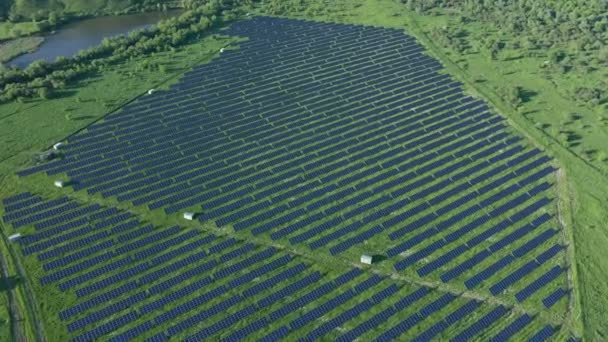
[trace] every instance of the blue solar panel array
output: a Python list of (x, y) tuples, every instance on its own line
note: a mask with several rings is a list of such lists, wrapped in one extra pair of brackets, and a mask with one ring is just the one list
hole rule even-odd
[(544, 286), (557, 278), (561, 273), (562, 275), (563, 269), (559, 266), (555, 266), (517, 293), (515, 295), (518, 301), (522, 302)]
[(568, 291), (562, 288), (558, 288), (550, 294), (545, 298), (543, 299), (543, 303), (545, 307), (549, 308), (556, 304), (559, 300), (567, 296), (568, 295)]
[[(502, 119), (489, 111), (484, 102), (465, 94), (460, 83), (441, 73), (442, 65), (425, 54), (422, 46), (399, 30), (259, 17), (233, 24), (222, 33), (249, 38), (235, 50), (225, 51), (220, 58), (187, 72), (171, 89), (141, 98), (70, 138), (62, 150), (65, 158), (19, 172), (21, 176), (43, 171), (50, 175), (66, 172), (76, 189), (110, 196), (171, 214), (194, 207), (201, 207), (199, 218), (256, 234), (269, 234), (272, 239), (288, 238), (291, 243), (307, 243), (312, 249), (325, 248), (336, 255), (385, 233), (397, 244), (387, 252), (393, 257), (448, 230), (462, 228), (461, 235), (475, 232), (494, 218), (515, 209), (514, 219), (528, 219), (527, 205), (541, 199), (551, 185), (542, 181), (554, 171), (540, 151), (527, 149), (507, 131)], [(401, 271), (453, 241), (445, 241), (396, 264)], [(485, 213), (475, 224), (464, 225), (467, 220)], [(508, 204), (492, 208), (505, 198), (513, 199)], [(415, 230), (416, 240), (402, 238)], [(550, 203), (546, 199), (531, 211)], [(434, 272), (429, 266), (422, 273)], [(497, 192), (503, 184), (511, 185)]]
[[(377, 339), (398, 338), (425, 320), (432, 319), (436, 322), (415, 336), (413, 340), (426, 341), (442, 334), (449, 328), (482, 307), (482, 302), (474, 300), (461, 300), (455, 294), (437, 292), (425, 287), (407, 291), (388, 279), (353, 268), (332, 279), (305, 263), (274, 248), (265, 248), (231, 238), (222, 238), (176, 227), (157, 228), (138, 222), (132, 214), (97, 206), (86, 221), (75, 217), (69, 226), (62, 219), (20, 240), (23, 247), (43, 246), (28, 252), (44, 263), (41, 283), (75, 293), (80, 300), (58, 313), (76, 342), (95, 339), (112, 334), (112, 340), (120, 341), (140, 339), (156, 326), (165, 324), (167, 329), (145, 340), (167, 340), (186, 332), (186, 340), (196, 341), (212, 337), (230, 330), (227, 340), (240, 340), (265, 331), (262, 341), (285, 337), (304, 330), (303, 340), (318, 340), (335, 333), (338, 328), (350, 324), (350, 330), (340, 332), (338, 341), (350, 341), (375, 329), (403, 311), (415, 309), (415, 313), (396, 324), (386, 327)], [(498, 307), (461, 332), (456, 338), (469, 338), (482, 331), (508, 312), (504, 307)], [(497, 337), (513, 335), (530, 321), (520, 318), (504, 328)], [(289, 318), (277, 329), (269, 331), (268, 327), (299, 310), (299, 315)], [(540, 284), (556, 271), (549, 271), (533, 284)], [(446, 308), (459, 299), (463, 303), (446, 312)], [(82, 231), (82, 227), (98, 227), (93, 230)], [(537, 259), (548, 260), (542, 252)], [(74, 211), (89, 207), (80, 204)]]
[(492, 338), (492, 342), (497, 342), (508, 341), (512, 336), (516, 334), (532, 322), (533, 318), (527, 314), (523, 314), (510, 324), (507, 326), (496, 335)]
[[(517, 300), (522, 301), (557, 279), (564, 270), (558, 266), (543, 274), (537, 270), (564, 249), (556, 240), (557, 230), (543, 227), (554, 220), (546, 209), (552, 205), (550, 160), (538, 150), (527, 148), (483, 102), (465, 94), (461, 84), (442, 73), (442, 65), (424, 53), (423, 47), (399, 30), (261, 17), (234, 23), (222, 33), (250, 38), (211, 63), (196, 67), (169, 89), (141, 98), (72, 137), (62, 149), (65, 158), (18, 172), (21, 177), (39, 172), (68, 174), (75, 190), (81, 190), (171, 214), (200, 207), (199, 219), (279, 240), (339, 254), (380, 236), (390, 238), (387, 254), (399, 272), (413, 267), (421, 277), (437, 274), (444, 283), (465, 275), (473, 266), (481, 271), (462, 281), (471, 290), (513, 264), (520, 266), (489, 288), (494, 295), (518, 283)], [(133, 214), (97, 205), (83, 206), (66, 197), (47, 201), (29, 192), (3, 200), (4, 220), (15, 228), (33, 226), (36, 231), (19, 240), (24, 255), (35, 254), (43, 269), (41, 283), (76, 295), (77, 303), (58, 314), (78, 342), (112, 335), (112, 340), (143, 339), (161, 341), (185, 335), (187, 340), (207, 339), (230, 330), (225, 340), (240, 340), (264, 332), (263, 340), (274, 341), (305, 329), (304, 340), (319, 340), (332, 333), (340, 341), (350, 341), (383, 326), (377, 340), (397, 339), (428, 318), (435, 322), (415, 334), (415, 340), (425, 341), (443, 334), (448, 328), (476, 311), (483, 303), (424, 288), (408, 291), (380, 276), (353, 269), (333, 278), (283, 251), (176, 227), (158, 228), (140, 222)], [(500, 305), (462, 330), (455, 340), (469, 340), (507, 315), (508, 310)], [(503, 328), (496, 338), (512, 335), (531, 322), (522, 317)], [(542, 300), (549, 308), (568, 293), (561, 288)], [(148, 337), (149, 329), (163, 325), (164, 331)], [(386, 322), (393, 316), (404, 317), (395, 324)], [(337, 328), (351, 324), (351, 329), (336, 333)], [(364, 320), (360, 319), (369, 310), (375, 314)]]

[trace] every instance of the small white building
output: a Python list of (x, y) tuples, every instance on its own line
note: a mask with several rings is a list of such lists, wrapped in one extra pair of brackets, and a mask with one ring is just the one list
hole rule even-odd
[(360, 259), (360, 261), (361, 263), (371, 265), (373, 262), (373, 256), (365, 254), (363, 254)]
[(20, 239), (23, 236), (19, 233), (15, 233), (17, 234), (14, 234), (8, 237), (8, 238), (10, 242), (14, 242)]
[(56, 180), (54, 183), (55, 186), (59, 188), (64, 188), (67, 184), (68, 183), (62, 180)]
[(53, 145), (53, 150), (58, 151), (64, 144), (61, 142), (57, 143)]
[(192, 212), (185, 212), (183, 215), (184, 219), (191, 221), (195, 219), (196, 214)]

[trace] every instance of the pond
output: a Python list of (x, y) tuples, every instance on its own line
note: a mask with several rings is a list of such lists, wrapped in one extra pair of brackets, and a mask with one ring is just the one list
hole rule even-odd
[(151, 26), (163, 19), (178, 15), (183, 12), (180, 10), (173, 10), (165, 12), (152, 12), (126, 15), (101, 17), (82, 20), (67, 24), (63, 26), (53, 34), (45, 36), (45, 41), (36, 51), (19, 56), (7, 63), (10, 65), (22, 68), (27, 67), (30, 63), (41, 59), (51, 62), (60, 56), (69, 57), (74, 55), (80, 50), (99, 45), (104, 38), (125, 34), (131, 31)]

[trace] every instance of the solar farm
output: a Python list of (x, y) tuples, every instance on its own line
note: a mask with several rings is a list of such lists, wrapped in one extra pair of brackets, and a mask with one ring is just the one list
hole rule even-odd
[[(424, 47), (402, 30), (259, 16), (234, 22), (219, 33), (243, 40), (224, 49), (212, 62), (195, 67), (167, 90), (147, 94), (57, 145), (61, 158), (17, 171), (22, 181), (48, 184), (48, 194), (25, 191), (1, 201), (2, 220), (9, 233), (22, 235), (15, 243), (36, 291), (62, 300), (41, 308), (47, 322), (64, 329), (52, 332), (54, 339), (66, 341), (185, 340), (336, 341), (514, 341), (577, 340), (563, 323), (570, 313), (572, 287), (563, 231), (557, 216), (555, 168), (550, 157), (508, 126), (508, 122), (444, 71), (442, 64), (425, 53)], [(372, 256), (372, 266), (358, 262), (363, 254)], [(192, 213), (194, 221), (185, 220), (184, 213)], [(59, 179), (62, 188), (52, 186)]]

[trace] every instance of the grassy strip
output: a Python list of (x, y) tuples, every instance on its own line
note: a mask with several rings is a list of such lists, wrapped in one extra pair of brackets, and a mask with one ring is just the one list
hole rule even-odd
[(13, 274), (9, 268), (4, 251), (3, 249), (0, 254), (0, 269), (2, 273), (0, 276), (0, 326), (6, 326), (2, 329), (0, 329), (0, 339), (7, 341), (9, 340), (22, 341), (26, 340), (21, 324), (24, 321), (21, 317), (22, 308), (18, 305), (15, 294), (15, 289), (17, 281), (11, 274)]
[[(80, 196), (87, 197), (83, 195), (82, 195)], [(445, 56), (444, 55), (444, 57), (445, 57)], [(447, 58), (447, 57), (446, 56), (446, 58)], [(145, 89), (144, 88), (144, 90), (145, 90)], [(159, 216), (160, 216), (160, 215), (159, 214)]]
[(0, 40), (4, 40), (22, 36), (25, 35), (29, 35), (40, 32), (40, 27), (36, 23), (32, 22), (21, 22), (17, 23), (5, 22), (0, 22)]
[(25, 314), (29, 323), (24, 325), (26, 340), (39, 341), (46, 341), (46, 336), (42, 321), (43, 323), (42, 316), (38, 308), (34, 303), (40, 303), (37, 300), (31, 285), (30, 280), (21, 262), (15, 255), (14, 250), (8, 245), (8, 241), (5, 233), (6, 231), (3, 224), (0, 223), (2, 244), (9, 253), (3, 253), (6, 260), (11, 260), (14, 265), (15, 271), (21, 281), (20, 285), (17, 290), (17, 298), (19, 306)]

